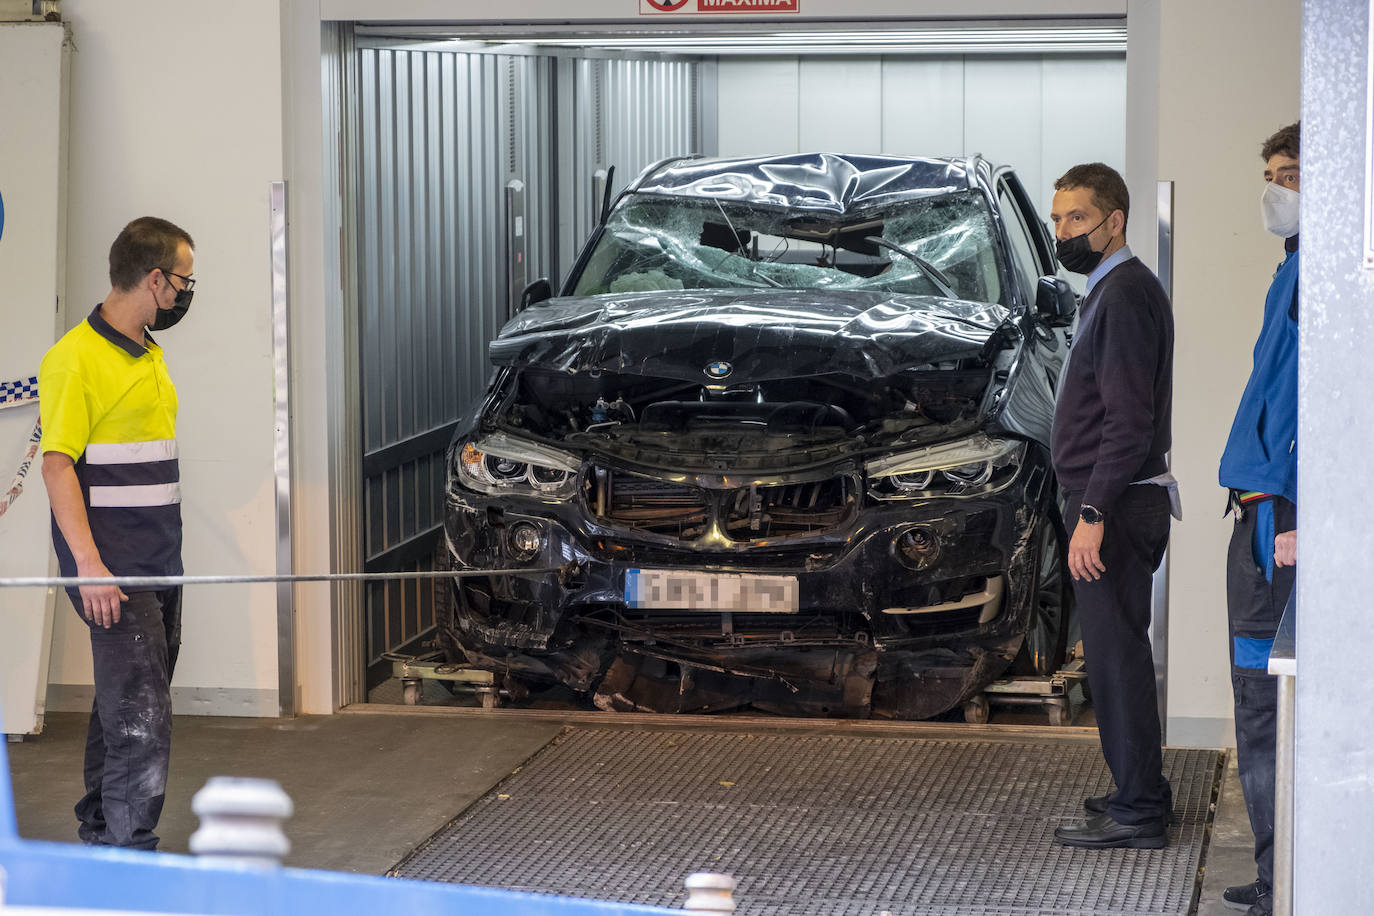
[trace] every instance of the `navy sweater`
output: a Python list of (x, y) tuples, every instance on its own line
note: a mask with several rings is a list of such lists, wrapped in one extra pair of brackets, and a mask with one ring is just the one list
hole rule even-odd
[(1082, 502), (1109, 513), (1128, 485), (1166, 472), (1165, 456), (1171, 445), (1172, 369), (1174, 341), (1173, 319), (1169, 300), (1156, 276), (1137, 258), (1130, 258), (1111, 270), (1093, 289), (1082, 306), (1079, 324), (1059, 392), (1053, 423), (1052, 458), (1062, 489), (1083, 493)]

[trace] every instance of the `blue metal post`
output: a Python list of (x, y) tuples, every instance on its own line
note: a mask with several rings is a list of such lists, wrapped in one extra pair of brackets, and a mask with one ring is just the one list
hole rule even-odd
[(0, 722), (0, 844), (18, 839), (14, 800), (11, 783), (7, 747), (8, 739), (2, 729), (4, 725)]

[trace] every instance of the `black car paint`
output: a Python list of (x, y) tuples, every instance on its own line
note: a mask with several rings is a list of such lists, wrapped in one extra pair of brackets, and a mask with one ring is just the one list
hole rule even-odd
[[(995, 494), (874, 506), (864, 500), (846, 524), (822, 535), (763, 543), (693, 546), (600, 523), (580, 493), (568, 501), (476, 493), (450, 478), (444, 526), (455, 567), (558, 569), (556, 573), (465, 578), (450, 591), (440, 637), (454, 658), (502, 673), (513, 683), (559, 682), (594, 694), (602, 708), (665, 711), (713, 710), (745, 705), (781, 712), (921, 718), (959, 704), (1003, 670), (1019, 650), (1040, 582), (1042, 532), (1061, 530), (1047, 448), (1055, 385), (1066, 351), (1062, 336), (1034, 311), (1028, 287), (1005, 255), (998, 260), (1010, 307), (917, 297), (764, 290), (629, 294), (555, 299), (534, 304), (511, 321), (490, 348), (497, 372), (488, 394), (461, 425), (448, 456), (451, 469), (458, 447), (493, 430), (492, 420), (521, 372), (531, 369), (586, 377), (614, 371), (701, 382), (703, 368), (715, 359), (730, 363), (732, 384), (839, 372), (870, 383), (931, 361), (970, 360), (985, 363), (990, 381), (978, 417), (982, 430), (1028, 441), (1020, 471)], [(798, 614), (636, 614), (624, 609), (624, 571), (642, 566), (797, 575), (803, 600)], [(997, 218), (1002, 252), (1009, 250), (991, 187), (999, 177), (984, 163), (879, 160), (830, 157), (834, 181), (793, 206), (843, 209), (859, 200), (979, 189)], [(1002, 574), (1009, 584), (1002, 611), (991, 620), (944, 629), (882, 608), (921, 603), (931, 583)], [(658, 471), (711, 492), (726, 488), (725, 469), (706, 460), (686, 469), (669, 460), (601, 453), (588, 447), (579, 458), (641, 473)], [(687, 193), (720, 186), (721, 166), (689, 160), (648, 174), (626, 192)], [(913, 570), (893, 548), (896, 535), (918, 527), (935, 545), (931, 561)], [(519, 520), (535, 524), (545, 536), (541, 554), (523, 561), (511, 555), (506, 533)], [(865, 449), (827, 458), (831, 475), (862, 474)], [(731, 163), (736, 193), (758, 193)], [(595, 232), (572, 276), (582, 270), (598, 238)], [(867, 454), (901, 449), (886, 441), (869, 446)], [(737, 319), (751, 308), (764, 317), (751, 325)], [(766, 171), (778, 161), (759, 160), (744, 168)], [(1047, 249), (1042, 229), (1035, 248)]]

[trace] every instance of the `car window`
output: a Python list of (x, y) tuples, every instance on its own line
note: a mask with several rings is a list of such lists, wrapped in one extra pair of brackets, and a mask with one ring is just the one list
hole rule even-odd
[(1013, 258), (1020, 272), (1023, 292), (1029, 301), (1032, 297), (1031, 292), (1040, 274), (1040, 270), (1036, 260), (1030, 234), (1012, 197), (1005, 182), (998, 180), (998, 198), (999, 208), (1010, 240)]
[(982, 196), (970, 191), (905, 201), (899, 205), (841, 216), (705, 199), (643, 194), (630, 196), (616, 208), (572, 289), (574, 295), (689, 289), (757, 287), (764, 288), (861, 290), (939, 296), (944, 284), (962, 299), (1005, 304), (990, 212)]

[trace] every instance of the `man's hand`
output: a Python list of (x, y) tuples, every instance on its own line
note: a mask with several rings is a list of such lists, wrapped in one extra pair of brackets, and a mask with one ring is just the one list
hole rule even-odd
[[(120, 620), (120, 603), (129, 597), (117, 585), (91, 585), (79, 587), (86, 619), (106, 629), (110, 628)], [(112, 576), (102, 562), (96, 561), (88, 565), (78, 565), (78, 576), (92, 578)]]
[(1297, 544), (1297, 532), (1294, 530), (1277, 534), (1275, 540), (1275, 548), (1274, 559), (1277, 567), (1296, 566)]
[[(73, 459), (64, 453), (49, 450), (43, 455), (42, 473), (53, 514), (73, 556), (79, 578), (104, 578), (112, 576), (101, 559), (92, 535), (79, 481), (75, 474)], [(84, 614), (87, 620), (108, 629), (120, 620), (120, 602), (128, 597), (118, 586), (80, 586)]]
[(1094, 525), (1080, 521), (1075, 527), (1068, 550), (1068, 564), (1072, 577), (1076, 580), (1097, 580), (1106, 569), (1099, 558), (1105, 527), (1105, 522)]
[[(80, 484), (74, 470), (74, 460), (63, 452), (47, 451), (43, 454), (42, 473), (54, 518), (73, 555), (78, 576), (84, 578), (103, 578), (112, 576), (101, 559), (92, 536)], [(120, 602), (128, 598), (118, 586), (80, 586), (84, 615), (88, 621), (108, 629), (120, 620)]]

